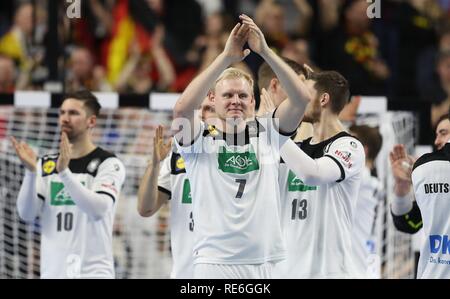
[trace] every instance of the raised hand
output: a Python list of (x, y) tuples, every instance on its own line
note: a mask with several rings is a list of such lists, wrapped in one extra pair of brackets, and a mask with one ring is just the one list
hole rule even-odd
[(225, 45), (223, 53), (230, 59), (230, 64), (242, 61), (245, 57), (249, 55), (251, 51), (248, 49), (242, 49), (247, 41), (248, 37), (250, 31), (248, 25), (238, 23), (233, 29), (230, 34)]
[(276, 108), (273, 100), (271, 96), (266, 90), (264, 87), (261, 91), (260, 100), (261, 98), (260, 106), (258, 110), (257, 116), (261, 116), (264, 115), (269, 112), (273, 112), (275, 109)]
[(71, 158), (72, 150), (72, 146), (69, 141), (66, 133), (64, 132), (63, 131), (61, 135), (60, 148), (58, 160), (56, 165), (56, 169), (59, 173), (65, 170), (68, 166)]
[(390, 153), (389, 157), (390, 157), (391, 168), (395, 181), (395, 187), (394, 191), (397, 196), (404, 196), (408, 194), (410, 190), (412, 184), (411, 179), (411, 174), (413, 165), (415, 161), (413, 157), (407, 154), (403, 144), (397, 144)]
[(36, 154), (27, 143), (23, 142), (19, 142), (13, 137), (10, 138), (10, 139), (17, 155), (25, 167), (32, 172), (36, 172), (37, 155)]
[(155, 164), (161, 162), (167, 156), (171, 149), (171, 139), (168, 143), (164, 143), (163, 135), (164, 131), (163, 126), (159, 125), (156, 130), (155, 136), (153, 142), (153, 153), (152, 160), (153, 164)]
[(254, 22), (251, 18), (244, 14), (243, 14), (239, 16), (239, 17), (243, 24), (244, 25), (248, 26), (250, 30), (250, 33), (248, 37), (248, 43), (251, 50), (261, 55), (265, 53), (270, 49), (265, 39), (264, 35), (260, 29)]

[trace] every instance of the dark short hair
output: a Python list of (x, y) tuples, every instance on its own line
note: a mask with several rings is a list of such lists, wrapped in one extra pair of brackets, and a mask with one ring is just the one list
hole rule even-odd
[(445, 120), (450, 120), (450, 111), (449, 109), (449, 113), (447, 113), (445, 114), (440, 117), (439, 118), (437, 121), (434, 129), (436, 130), (439, 124), (440, 123)]
[[(258, 72), (258, 86), (260, 90), (263, 88), (267, 88), (269, 84), (269, 83), (272, 79), (277, 77), (275, 73), (266, 61), (259, 67)], [(308, 72), (307, 71), (304, 66), (290, 59), (283, 57), (282, 56), (283, 61), (287, 63), (298, 75), (303, 74), (306, 78)]]
[(367, 158), (373, 161), (375, 160), (381, 148), (382, 144), (382, 137), (379, 132), (378, 128), (372, 127), (365, 125), (352, 125), (349, 129), (352, 133), (356, 134), (356, 137), (360, 140), (363, 145), (367, 146), (368, 150)]
[(316, 81), (314, 86), (318, 93), (318, 95), (325, 93), (327, 93), (330, 95), (331, 109), (334, 113), (339, 114), (348, 102), (350, 97), (349, 84), (347, 80), (339, 73), (335, 71), (321, 71), (323, 72), (311, 73), (309, 79)]
[(75, 92), (66, 94), (63, 98), (63, 102), (69, 99), (74, 99), (83, 102), (85, 108), (92, 114), (97, 116), (98, 117), (100, 112), (101, 106), (96, 96), (91, 92), (87, 90), (80, 90)]

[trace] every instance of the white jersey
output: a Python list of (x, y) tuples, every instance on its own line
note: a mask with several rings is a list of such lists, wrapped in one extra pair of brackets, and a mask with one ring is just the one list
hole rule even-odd
[(165, 193), (170, 196), (170, 221), (171, 239), (172, 265), (171, 278), (184, 279), (193, 278), (193, 251), (194, 237), (193, 233), (194, 227), (194, 223), (192, 211), (192, 201), (190, 189), (190, 184), (186, 174), (185, 164), (183, 159), (180, 154), (172, 152), (162, 163), (158, 179), (158, 190)]
[(423, 231), (426, 237), (426, 241), (422, 244), (417, 274), (417, 278), (450, 278), (450, 180), (449, 176), (450, 172), (450, 145), (448, 142), (442, 149), (430, 154), (426, 154), (421, 157), (415, 162), (412, 173), (412, 179), (415, 197), (421, 213), (423, 221)]
[(354, 215), (353, 234), (353, 251), (356, 269), (359, 277), (374, 278), (380, 278), (380, 269), (379, 258), (377, 258), (376, 245), (376, 218), (380, 199), (379, 194), (381, 191), (381, 182), (375, 177), (371, 175), (370, 170), (365, 166), (362, 173), (362, 179)]
[(202, 131), (192, 145), (183, 147), (177, 144), (179, 150), (185, 161), (187, 174), (191, 183), (193, 200), (193, 214), (195, 225), (194, 263), (227, 264), (258, 264), (285, 259), (285, 251), (281, 233), (278, 177), (279, 159), (279, 147), (290, 137), (280, 135), (275, 129), (271, 118), (259, 119), (249, 122), (244, 132), (235, 135), (222, 133), (212, 127), (207, 128), (202, 122)]
[[(37, 187), (38, 197), (45, 201), (40, 215), (42, 228), (41, 243), (41, 278), (114, 278), (114, 265), (112, 249), (112, 236), (113, 222), (116, 204), (102, 219), (94, 220), (78, 208), (65, 189), (56, 171), (56, 163), (59, 155), (48, 155), (39, 160)], [(101, 149), (97, 148), (85, 157), (70, 160), (69, 168), (79, 182), (92, 191), (110, 196), (115, 203), (118, 199), (125, 176), (125, 169), (120, 160), (113, 155)]]
[(341, 179), (335, 182), (319, 186), (307, 186), (282, 162), (280, 169), (280, 181), (283, 209), (283, 226), (288, 258), (275, 266), (276, 278), (350, 278), (356, 276), (354, 268), (352, 249), (352, 221), (365, 160), (364, 148), (359, 141), (345, 132), (341, 132), (333, 137), (317, 144), (310, 144), (311, 138), (305, 140), (297, 145), (312, 158), (316, 159), (327, 156), (334, 160), (341, 170)]

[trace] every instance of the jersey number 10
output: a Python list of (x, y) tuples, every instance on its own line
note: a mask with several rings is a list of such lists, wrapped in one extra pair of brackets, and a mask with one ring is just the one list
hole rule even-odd
[(57, 214), (57, 231), (59, 232), (63, 230), (63, 229), (66, 231), (71, 231), (73, 226), (73, 213), (69, 212), (67, 213), (63, 213), (61, 212)]

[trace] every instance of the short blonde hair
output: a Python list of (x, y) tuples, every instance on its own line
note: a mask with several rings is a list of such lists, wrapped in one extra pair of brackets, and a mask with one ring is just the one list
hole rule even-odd
[(241, 70), (241, 69), (231, 67), (229, 68), (228, 68), (224, 71), (221, 74), (217, 79), (211, 91), (215, 91), (215, 88), (219, 82), (224, 80), (227, 79), (242, 79), (246, 80), (249, 84), (251, 89), (251, 93), (253, 94), (254, 85), (254, 81), (252, 77), (247, 73)]

